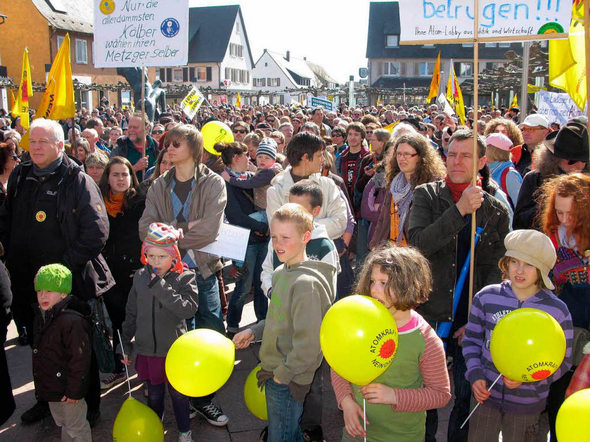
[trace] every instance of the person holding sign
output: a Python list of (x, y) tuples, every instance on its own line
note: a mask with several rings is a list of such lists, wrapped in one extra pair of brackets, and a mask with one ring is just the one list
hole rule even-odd
[[(567, 373), (571, 366), (573, 334), (572, 318), (565, 303), (556, 297), (551, 291), (555, 288), (549, 276), (556, 260), (556, 254), (550, 239), (545, 235), (534, 230), (516, 230), (507, 235), (504, 241), (506, 252), (498, 264), (506, 279), (500, 284), (486, 286), (475, 295), (463, 342), (463, 353), (467, 367), (466, 376), (471, 384), (475, 400), (481, 404), (471, 418), (469, 429), (469, 441), (476, 442), (497, 439), (501, 430), (505, 442), (535, 441), (539, 428), (539, 417), (545, 406), (551, 382)], [(519, 308), (534, 308), (550, 313), (562, 327), (566, 338), (566, 355), (560, 367), (549, 377), (549, 371), (540, 370), (530, 375), (538, 382), (530, 382), (502, 377), (491, 390), (487, 389), (499, 375), (498, 371), (492, 360), (489, 344), (491, 335), (498, 322), (508, 313)], [(505, 352), (512, 351), (506, 347)]]
[[(469, 285), (465, 284), (460, 296), (456, 310), (453, 312), (453, 298), (454, 288), (470, 249), (471, 217), (476, 216), (476, 226), (483, 228), (482, 239), (475, 250), (474, 263), (474, 290), (479, 290), (487, 285), (500, 282), (502, 278), (496, 264), (505, 251), (502, 241), (510, 229), (508, 210), (494, 195), (496, 187), (489, 179), (489, 173), (486, 164), (484, 139), (477, 137), (478, 157), (473, 159), (473, 132), (469, 130), (457, 130), (449, 141), (447, 160), (447, 175), (445, 179), (417, 186), (414, 191), (408, 231), (408, 243), (419, 248), (430, 261), (434, 279), (433, 290), (428, 301), (417, 310), (431, 323), (452, 321), (447, 350), (449, 355), (453, 356), (453, 366), (455, 402), (449, 421), (448, 440), (458, 441), (467, 439), (467, 428), (459, 428), (469, 413), (471, 390), (465, 378), (465, 366), (461, 351), (461, 342), (468, 317)], [(436, 412), (430, 412), (431, 421), (427, 423), (427, 442), (436, 434)], [(482, 176), (477, 185), (472, 186), (474, 160)]]
[(141, 113), (136, 113), (128, 120), (127, 136), (118, 139), (115, 148), (111, 151), (111, 156), (121, 156), (127, 159), (133, 166), (133, 170), (135, 171), (140, 182), (145, 178), (145, 171), (155, 165), (158, 153), (157, 144), (155, 140), (147, 134), (150, 123), (146, 116)]

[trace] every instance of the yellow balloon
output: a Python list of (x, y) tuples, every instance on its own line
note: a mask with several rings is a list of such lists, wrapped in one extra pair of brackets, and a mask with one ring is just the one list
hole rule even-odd
[(561, 406), (558, 412), (556, 420), (556, 434), (559, 442), (590, 442), (590, 388), (578, 391), (567, 398)]
[(229, 378), (234, 368), (235, 356), (235, 348), (233, 342), (218, 332), (208, 329), (195, 329), (181, 336), (173, 343), (168, 352), (165, 364), (165, 369), (168, 380), (176, 390), (189, 397), (199, 397), (209, 395), (222, 387)]
[(320, 343), (325, 358), (329, 365), (343, 378), (356, 385), (367, 385), (385, 371), (391, 363), (398, 346), (398, 331), (392, 315), (384, 305), (370, 297), (358, 295), (352, 295), (337, 302), (328, 310), (322, 322), (320, 330)]
[(251, 371), (246, 379), (244, 386), (244, 399), (247, 407), (254, 416), (262, 420), (268, 420), (268, 416), (265, 393), (265, 387), (263, 386), (262, 390), (258, 387), (256, 374), (261, 368), (260, 364)]
[(220, 143), (230, 143), (234, 141), (233, 133), (227, 125), (218, 121), (210, 121), (202, 127), (201, 131), (203, 138), (203, 145), (206, 151), (213, 155), (219, 156), (221, 152), (217, 152), (214, 148), (215, 144)]
[(116, 417), (113, 427), (113, 442), (132, 442), (136, 441), (147, 442), (164, 442), (164, 429), (161, 421), (157, 414), (148, 406), (133, 398), (129, 397), (122, 405)]
[(499, 372), (506, 377), (513, 380), (523, 382), (535, 382), (547, 378), (557, 370), (563, 361), (566, 350), (566, 342), (563, 330), (557, 321), (549, 314), (539, 309), (527, 308), (520, 308), (509, 313), (501, 319), (495, 327), (491, 335), (490, 350), (493, 362)]

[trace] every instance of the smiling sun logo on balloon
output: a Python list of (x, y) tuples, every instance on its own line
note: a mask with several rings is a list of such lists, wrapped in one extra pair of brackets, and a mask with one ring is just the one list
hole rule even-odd
[(112, 0), (100, 0), (99, 10), (105, 15), (108, 15), (115, 11), (115, 2)]

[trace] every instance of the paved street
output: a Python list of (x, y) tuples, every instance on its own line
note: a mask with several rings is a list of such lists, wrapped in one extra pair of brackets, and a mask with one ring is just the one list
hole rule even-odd
[[(226, 428), (216, 428), (210, 425), (199, 415), (191, 421), (194, 441), (234, 441), (245, 442), (256, 441), (266, 423), (252, 416), (244, 404), (242, 391), (245, 380), (250, 371), (258, 362), (258, 345), (237, 352), (235, 368), (228, 382), (218, 391), (215, 401), (231, 419)], [(60, 432), (50, 417), (35, 425), (23, 426), (20, 422), (20, 415), (35, 403), (33, 388), (30, 351), (29, 347), (16, 346), (16, 330), (13, 322), (9, 329), (6, 350), (17, 408), (10, 420), (0, 430), (0, 441), (36, 441), (51, 442), (60, 440)], [(101, 407), (102, 418), (93, 430), (93, 441), (98, 442), (112, 441), (112, 428), (115, 417), (127, 394), (127, 385), (124, 383), (103, 393)], [(323, 420), (324, 434), (327, 441), (340, 441), (343, 423), (341, 413), (337, 408), (335, 398), (329, 382), (329, 372), (324, 375), (324, 397)], [(167, 398), (164, 426), (166, 433), (165, 441), (177, 441), (177, 431), (170, 400)], [(131, 384), (133, 397), (146, 403), (141, 384), (132, 370)], [(245, 326), (255, 320), (252, 301), (245, 306), (241, 325)], [(448, 419), (449, 405), (440, 416), (439, 440), (443, 441)]]

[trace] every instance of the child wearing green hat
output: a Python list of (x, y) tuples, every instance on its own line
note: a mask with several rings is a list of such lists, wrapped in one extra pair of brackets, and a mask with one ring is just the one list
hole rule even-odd
[(82, 441), (92, 441), (90, 426), (86, 418), (87, 406), (84, 397), (87, 392), (92, 348), (90, 339), (91, 327), (89, 319), (90, 309), (88, 305), (70, 294), (72, 286), (72, 274), (68, 268), (60, 264), (50, 264), (40, 268), (35, 278), (34, 284), (39, 305), (39, 312), (34, 321), (33, 368), (36, 395), (38, 400), (47, 401), (56, 425), (62, 428), (62, 440)]

